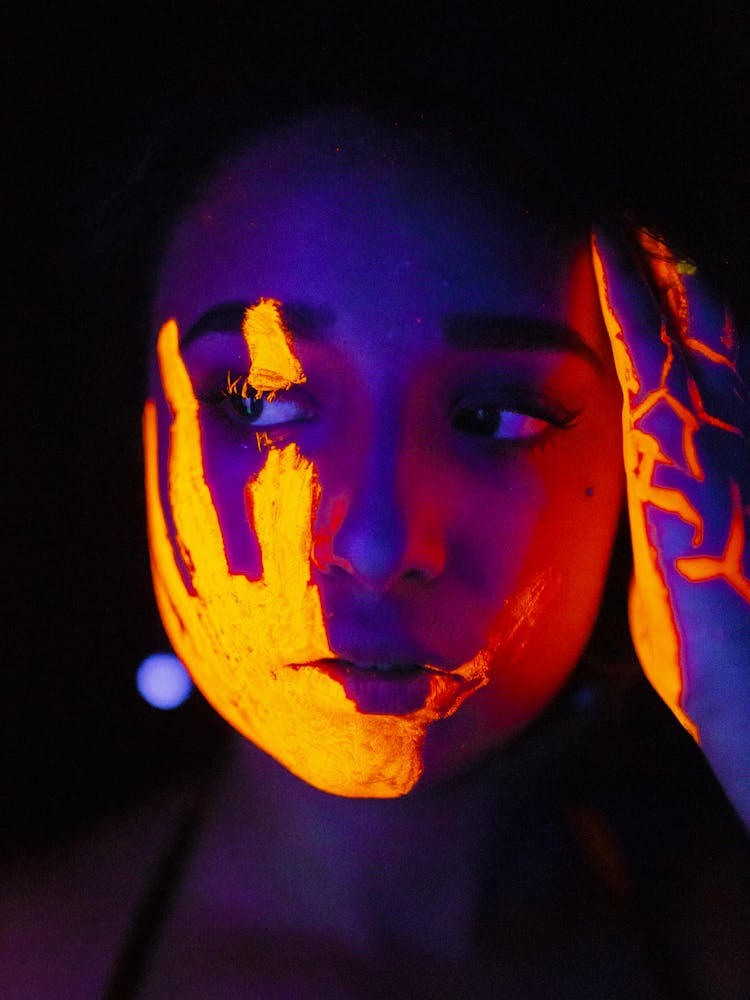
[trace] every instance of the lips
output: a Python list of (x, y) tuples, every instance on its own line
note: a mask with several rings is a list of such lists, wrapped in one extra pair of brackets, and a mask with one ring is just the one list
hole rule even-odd
[(431, 670), (421, 664), (413, 662), (362, 663), (342, 658), (336, 658), (331, 661), (345, 668), (350, 668), (356, 670), (361, 670), (374, 675), (393, 675), (394, 678), (400, 675), (411, 674), (423, 670)]
[(295, 668), (311, 668), (321, 671), (342, 685), (346, 697), (356, 705), (358, 711), (364, 714), (404, 716), (428, 707), (442, 714), (441, 705), (433, 702), (453, 702), (462, 687), (460, 678), (442, 670), (415, 662), (397, 660), (382, 662), (366, 662), (335, 657), (304, 664), (293, 664)]

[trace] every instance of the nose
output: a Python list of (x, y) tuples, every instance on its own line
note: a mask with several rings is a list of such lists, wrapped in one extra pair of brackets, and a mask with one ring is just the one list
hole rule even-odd
[(353, 485), (339, 483), (334, 496), (327, 502), (324, 489), (319, 508), (322, 518), (316, 526), (313, 549), (313, 561), (325, 574), (346, 573), (368, 590), (384, 592), (404, 581), (427, 582), (439, 576), (445, 566), (445, 546), (436, 504), (430, 501), (430, 476), (424, 462), (381, 440), (355, 463)]

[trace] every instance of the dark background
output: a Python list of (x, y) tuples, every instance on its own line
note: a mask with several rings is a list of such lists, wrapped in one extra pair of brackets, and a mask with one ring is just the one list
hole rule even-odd
[(177, 2), (92, 8), (17, 4), (3, 20), (3, 196), (6, 290), (3, 378), (6, 387), (4, 492), (7, 532), (3, 731), (7, 734), (3, 786), (10, 796), (5, 833), (12, 846), (34, 844), (210, 755), (224, 731), (196, 694), (175, 713), (159, 713), (141, 701), (134, 688), (134, 669), (146, 653), (168, 648), (153, 606), (145, 545), (139, 430), (146, 336), (143, 287), (137, 254), (120, 248), (134, 237), (129, 208), (162, 123), (196, 110), (196, 121), (230, 92), (246, 100), (248, 122), (266, 120), (299, 106), (377, 93), (429, 103), (458, 99), (468, 107), (508, 105), (516, 116), (531, 116), (549, 137), (547, 169), (603, 176), (630, 201), (651, 211), (710, 271), (741, 317), (747, 317), (748, 224), (748, 17), (745, 4), (565, 4), (554, 17), (535, 4), (275, 2), (203, 4), (198, 13)]

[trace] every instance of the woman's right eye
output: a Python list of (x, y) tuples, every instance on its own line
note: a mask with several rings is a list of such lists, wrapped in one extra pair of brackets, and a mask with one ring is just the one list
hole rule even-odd
[(254, 428), (270, 429), (308, 419), (311, 415), (309, 406), (289, 398), (282, 393), (271, 399), (264, 396), (256, 397), (254, 393), (244, 397), (240, 392), (227, 392), (225, 396), (234, 411), (246, 422)]
[(193, 375), (195, 396), (198, 402), (210, 412), (234, 426), (235, 430), (264, 431), (271, 433), (276, 430), (282, 430), (292, 425), (312, 421), (318, 414), (317, 408), (306, 390), (296, 385), (286, 390), (258, 393), (249, 383), (246, 375), (235, 376), (231, 371), (225, 370), (223, 384), (216, 385), (217, 373), (196, 371)]

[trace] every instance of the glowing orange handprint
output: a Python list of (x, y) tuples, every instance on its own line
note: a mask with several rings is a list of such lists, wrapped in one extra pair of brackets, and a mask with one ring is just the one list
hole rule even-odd
[(662, 241), (643, 231), (614, 238), (610, 232), (596, 231), (591, 245), (602, 310), (623, 392), (623, 443), (634, 566), (629, 613), (633, 640), (645, 673), (667, 704), (698, 741), (739, 812), (750, 822), (750, 554), (746, 542), (744, 503), (750, 495), (750, 410), (737, 365), (738, 339), (728, 315), (707, 292), (693, 266), (677, 260)]
[[(158, 356), (164, 396), (171, 413), (168, 464), (168, 498), (159, 495), (157, 405), (149, 399), (144, 414), (148, 523), (153, 579), (160, 611), (172, 644), (206, 697), (232, 725), (300, 777), (323, 790), (345, 796), (391, 797), (408, 793), (423, 772), (422, 749), (428, 724), (455, 711), (464, 699), (485, 683), (488, 652), (482, 651), (451, 680), (435, 672), (423, 707), (405, 716), (360, 713), (340, 683), (312, 664), (333, 655), (328, 642), (319, 591), (311, 579), (312, 529), (320, 491), (316, 470), (295, 445), (264, 447), (264, 467), (245, 484), (248, 529), (256, 535), (262, 555), (262, 577), (256, 580), (232, 571), (225, 550), (219, 518), (206, 476), (197, 398), (179, 348), (177, 324), (169, 320), (159, 333)], [(304, 378), (274, 301), (263, 300), (247, 311), (243, 331), (252, 365), (242, 387), (242, 395), (275, 393)], [(171, 510), (175, 531), (169, 529), (165, 508)]]

